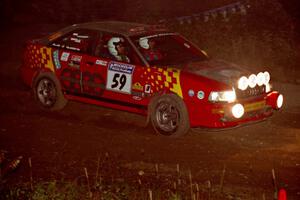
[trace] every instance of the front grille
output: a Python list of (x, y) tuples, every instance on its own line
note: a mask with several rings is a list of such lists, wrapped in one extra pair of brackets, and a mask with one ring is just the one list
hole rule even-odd
[(257, 86), (253, 88), (248, 87), (247, 89), (243, 91), (244, 90), (236, 89), (236, 94), (238, 99), (240, 99), (252, 97), (261, 95), (265, 93), (265, 89), (266, 89), (265, 85), (261, 86)]

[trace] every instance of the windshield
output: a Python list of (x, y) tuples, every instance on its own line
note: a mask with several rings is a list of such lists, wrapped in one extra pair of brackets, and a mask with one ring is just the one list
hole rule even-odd
[(198, 61), (202, 61), (207, 60), (207, 56), (200, 50), (194, 46), (189, 42), (179, 35), (174, 33), (163, 33), (159, 34), (135, 37), (131, 38), (146, 61), (151, 65), (165, 66), (169, 65), (173, 65), (179, 67), (186, 63)]

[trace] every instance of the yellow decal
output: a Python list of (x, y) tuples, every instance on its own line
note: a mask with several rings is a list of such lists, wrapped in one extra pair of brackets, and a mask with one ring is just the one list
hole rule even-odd
[(29, 53), (28, 57), (30, 61), (32, 69), (33, 68), (42, 68), (42, 67), (50, 69), (52, 71), (54, 71), (54, 67), (53, 62), (51, 48), (43, 47), (37, 48), (37, 46), (33, 45), (32, 44), (29, 48), (28, 53)]
[(168, 68), (164, 73), (166, 76), (166, 81), (169, 83), (169, 87), (171, 91), (177, 94), (181, 97), (183, 97), (182, 94), (182, 92), (180, 84), (180, 70), (171, 68)]
[(212, 112), (214, 114), (223, 114), (226, 112), (222, 109), (224, 108), (219, 108), (221, 109), (213, 109)]
[(132, 89), (134, 90), (143, 91), (143, 86), (138, 82), (137, 82), (133, 84)]
[(158, 91), (161, 89), (166, 88), (175, 93), (179, 96), (182, 97), (182, 92), (180, 84), (180, 71), (179, 69), (169, 68), (165, 69), (156, 67), (148, 67), (143, 74), (147, 76), (147, 79), (157, 92)]
[(45, 48), (42, 48), (43, 53), (42, 54), (44, 59), (45, 57), (45, 67), (49, 69), (54, 72), (54, 67), (52, 57), (51, 48), (48, 48), (44, 47)]
[(264, 108), (266, 104), (265, 100), (257, 102), (254, 103), (246, 104), (244, 106), (245, 112), (249, 112), (262, 109)]

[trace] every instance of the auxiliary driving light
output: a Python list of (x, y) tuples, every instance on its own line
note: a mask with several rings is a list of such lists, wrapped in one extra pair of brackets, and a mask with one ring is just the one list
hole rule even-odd
[(278, 95), (276, 103), (278, 109), (280, 109), (282, 107), (283, 103), (283, 95), (281, 94), (279, 95)]
[(265, 78), (264, 73), (260, 72), (259, 74), (258, 72), (257, 78), (257, 82), (258, 86), (262, 86), (265, 82)]
[(255, 87), (257, 82), (257, 78), (255, 74), (251, 74), (249, 77), (249, 87), (254, 88)]
[(269, 72), (265, 71), (264, 73), (264, 77), (265, 81), (264, 79), (264, 84), (267, 85), (268, 84), (270, 80), (270, 76)]
[(239, 104), (235, 104), (232, 108), (232, 115), (236, 118), (241, 118), (244, 114), (244, 109), (243, 105)]

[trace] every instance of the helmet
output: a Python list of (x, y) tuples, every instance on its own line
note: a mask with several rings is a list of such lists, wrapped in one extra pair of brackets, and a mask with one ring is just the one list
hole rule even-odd
[(146, 38), (140, 38), (139, 40), (139, 44), (142, 48), (147, 49), (151, 48), (149, 46), (148, 39)]
[(119, 42), (120, 43), (124, 42), (124, 39), (119, 37), (112, 37), (108, 42), (108, 49), (111, 55), (112, 54), (113, 56), (117, 56), (118, 54), (118, 50), (117, 52), (116, 46)]

